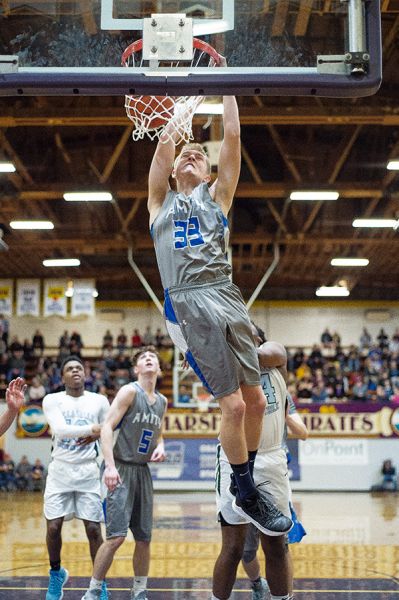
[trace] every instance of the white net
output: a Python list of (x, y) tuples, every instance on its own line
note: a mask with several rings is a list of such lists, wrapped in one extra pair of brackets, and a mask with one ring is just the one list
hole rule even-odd
[(163, 96), (133, 96), (127, 95), (125, 98), (125, 107), (128, 118), (134, 123), (135, 127), (132, 136), (135, 141), (143, 139), (146, 134), (151, 140), (158, 139), (163, 143), (168, 143), (171, 139), (176, 145), (182, 142), (187, 143), (193, 139), (192, 130), (192, 118), (197, 107), (203, 101), (203, 97), (183, 96), (179, 97)]
[[(192, 130), (192, 121), (194, 113), (203, 100), (204, 96), (175, 96), (125, 95), (125, 107), (128, 118), (133, 122), (135, 126), (132, 136), (135, 141), (141, 139), (146, 135), (152, 140), (157, 139), (162, 143), (166, 143), (170, 141), (177, 145), (181, 142), (187, 143), (193, 139)], [(193, 38), (193, 58), (189, 61), (162, 61), (156, 66), (163, 67), (214, 67), (219, 63), (220, 57), (214, 49), (203, 41)], [(127, 48), (122, 56), (122, 64), (127, 67), (145, 67), (144, 61), (142, 57), (142, 40), (138, 40)]]

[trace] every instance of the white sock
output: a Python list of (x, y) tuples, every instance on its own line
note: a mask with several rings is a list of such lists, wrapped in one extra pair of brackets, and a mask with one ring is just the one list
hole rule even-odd
[(135, 576), (133, 582), (133, 589), (135, 597), (139, 592), (146, 590), (147, 584), (147, 576)]
[(100, 589), (102, 588), (103, 580), (98, 580), (93, 577), (92, 577), (90, 581), (90, 584), (89, 589), (92, 590)]

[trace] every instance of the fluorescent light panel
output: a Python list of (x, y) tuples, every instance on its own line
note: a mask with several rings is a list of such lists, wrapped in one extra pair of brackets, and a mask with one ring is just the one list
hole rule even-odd
[(4, 161), (2, 162), (0, 162), (0, 173), (12, 173), (16, 171), (16, 169), (13, 163), (12, 162), (8, 162)]
[(54, 224), (50, 221), (11, 221), (9, 226), (13, 229), (26, 230), (47, 230), (54, 229)]
[(74, 266), (79, 266), (80, 264), (80, 260), (75, 258), (63, 258), (61, 259), (47, 259), (43, 260), (43, 265), (46, 267), (53, 267)]
[(394, 159), (396, 160), (390, 160), (387, 165), (387, 169), (390, 170), (399, 170), (399, 159)]
[(349, 296), (350, 292), (346, 287), (338, 286), (320, 286), (316, 291), (316, 296), (321, 297), (342, 297)]
[(195, 113), (196, 114), (220, 115), (222, 115), (224, 111), (223, 108), (223, 104), (221, 103), (209, 103), (203, 102), (196, 108)]
[(66, 201), (112, 201), (113, 197), (111, 193), (107, 192), (70, 192), (68, 193), (64, 193), (63, 196)]
[(308, 191), (305, 190), (301, 191), (295, 191), (290, 194), (290, 200), (308, 201), (337, 200), (339, 197), (339, 193), (335, 191), (324, 191), (310, 190)]
[(393, 228), (397, 227), (398, 222), (394, 219), (355, 219), (352, 224), (353, 227), (358, 227), (379, 228)]
[(369, 264), (369, 260), (365, 258), (352, 258), (347, 257), (343, 258), (334, 258), (332, 259), (330, 264), (333, 266), (366, 266)]

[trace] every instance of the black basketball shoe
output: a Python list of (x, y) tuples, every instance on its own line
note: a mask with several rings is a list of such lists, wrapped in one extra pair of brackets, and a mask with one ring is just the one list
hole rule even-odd
[[(256, 495), (248, 499), (242, 500), (237, 492), (232, 504), (235, 512), (253, 524), (261, 531), (265, 534), (271, 536), (278, 536), (283, 535), (289, 532), (293, 525), (291, 519), (285, 516), (274, 504), (270, 498), (270, 494), (265, 494), (257, 491)], [(232, 493), (232, 486), (230, 486), (229, 492)]]

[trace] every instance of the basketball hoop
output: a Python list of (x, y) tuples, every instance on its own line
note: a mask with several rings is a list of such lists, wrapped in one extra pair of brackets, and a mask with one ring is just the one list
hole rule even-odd
[[(134, 123), (133, 140), (143, 139), (146, 134), (151, 140), (157, 139), (163, 143), (171, 141), (176, 145), (182, 142), (188, 143), (192, 138), (192, 120), (195, 110), (203, 100), (204, 96), (147, 96), (125, 95), (125, 107), (128, 118)], [(193, 37), (193, 55), (192, 60), (164, 61), (157, 62), (157, 67), (183, 67), (190, 68), (207, 67), (211, 68), (220, 64), (221, 58), (214, 48), (205, 42)], [(142, 55), (143, 45), (143, 40), (141, 39), (128, 46), (122, 55), (122, 65), (128, 67), (143, 67), (145, 62)]]

